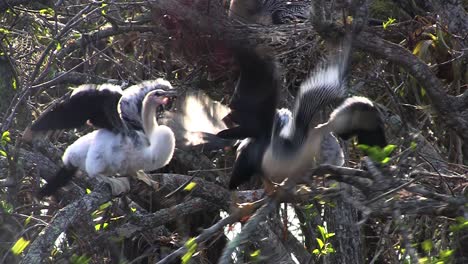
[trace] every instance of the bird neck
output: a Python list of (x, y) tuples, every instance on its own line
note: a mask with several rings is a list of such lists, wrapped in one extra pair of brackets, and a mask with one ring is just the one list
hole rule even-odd
[(145, 133), (149, 138), (152, 135), (156, 127), (158, 127), (157, 121), (156, 118), (156, 114), (155, 112), (158, 105), (154, 101), (150, 100), (144, 100), (142, 108), (142, 116), (143, 128)]

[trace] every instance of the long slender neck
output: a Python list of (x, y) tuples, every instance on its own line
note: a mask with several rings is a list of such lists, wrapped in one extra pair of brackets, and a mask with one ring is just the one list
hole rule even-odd
[(153, 133), (155, 128), (158, 126), (155, 113), (157, 105), (157, 103), (152, 100), (147, 99), (143, 101), (142, 112), (142, 118), (143, 128), (146, 135), (149, 136)]

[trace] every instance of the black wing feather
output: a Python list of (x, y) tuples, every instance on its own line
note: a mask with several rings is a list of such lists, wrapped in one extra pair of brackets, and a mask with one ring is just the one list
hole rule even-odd
[(117, 111), (117, 104), (122, 94), (117, 91), (106, 89), (97, 89), (96, 85), (81, 86), (79, 91), (73, 94), (68, 98), (56, 104), (49, 110), (44, 113), (32, 124), (31, 129), (34, 131), (40, 131), (77, 128), (85, 125), (88, 120), (97, 128), (115, 129), (119, 129), (121, 125), (120, 117)]
[(236, 123), (238, 127), (226, 129), (220, 132), (218, 136), (225, 138), (237, 138), (252, 137), (256, 138), (264, 136), (270, 136), (274, 117), (278, 101), (278, 94), (281, 85), (276, 64), (272, 56), (264, 52), (253, 49), (236, 47), (234, 53), (240, 67), (240, 75), (234, 92), (229, 105), (231, 111), (227, 118), (229, 122)]

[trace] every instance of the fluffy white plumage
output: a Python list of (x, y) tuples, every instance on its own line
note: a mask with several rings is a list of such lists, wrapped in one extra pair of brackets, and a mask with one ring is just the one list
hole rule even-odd
[[(156, 119), (156, 112), (159, 105), (167, 103), (167, 96), (174, 96), (175, 92), (167, 81), (160, 79), (154, 81), (146, 81), (122, 92), (119, 86), (111, 85), (84, 85), (74, 91), (69, 100), (62, 102), (60, 106), (45, 114), (37, 125), (39, 131), (48, 127), (60, 127), (60, 123), (67, 119), (76, 118), (80, 120), (92, 119), (94, 115), (101, 128), (81, 137), (68, 147), (62, 157), (65, 166), (59, 171), (54, 180), (40, 190), (42, 195), (50, 195), (58, 188), (66, 184), (76, 169), (86, 172), (90, 177), (96, 177), (110, 183), (114, 196), (129, 190), (129, 181), (125, 178), (112, 179), (108, 177), (113, 175), (128, 176), (137, 176), (138, 170), (149, 171), (158, 169), (168, 164), (173, 155), (175, 144), (175, 137), (173, 131), (168, 127), (163, 125), (159, 126)], [(76, 114), (82, 105), (91, 103), (91, 107), (102, 102), (102, 107), (94, 108), (80, 115)], [(68, 126), (81, 124), (82, 121), (77, 121)]]

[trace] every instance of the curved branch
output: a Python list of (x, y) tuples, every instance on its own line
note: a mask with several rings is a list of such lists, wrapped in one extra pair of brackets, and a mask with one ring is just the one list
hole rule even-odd
[(28, 264), (42, 263), (44, 258), (50, 255), (54, 243), (60, 234), (66, 230), (81, 215), (90, 213), (99, 208), (100, 205), (112, 199), (111, 188), (106, 183), (100, 183), (97, 187), (91, 194), (87, 195), (63, 208), (57, 213), (51, 222), (38, 236), (32, 243), (23, 259), (22, 259), (21, 263)]

